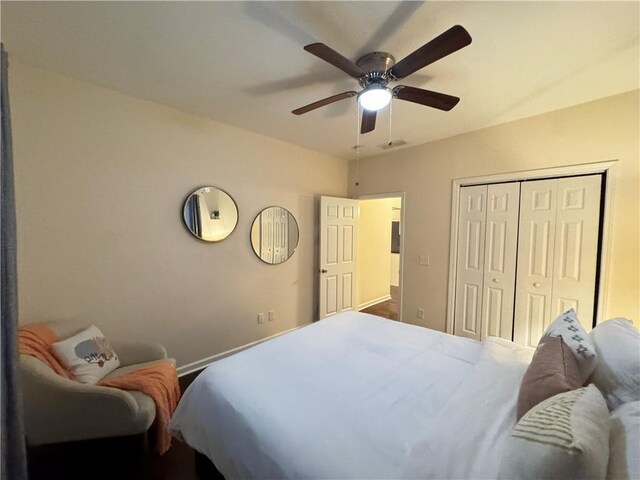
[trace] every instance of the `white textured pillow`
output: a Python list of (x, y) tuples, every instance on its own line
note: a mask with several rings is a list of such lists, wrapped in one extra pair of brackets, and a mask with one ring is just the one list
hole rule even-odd
[(549, 326), (544, 333), (541, 340), (548, 336), (561, 336), (565, 344), (570, 348), (577, 360), (579, 369), (581, 376), (581, 384), (585, 384), (587, 380), (594, 370), (597, 363), (597, 355), (591, 339), (580, 323), (574, 309), (570, 309), (557, 317)]
[(88, 384), (95, 384), (120, 365), (118, 357), (113, 349), (97, 326), (92, 326), (83, 331), (65, 340), (53, 344), (52, 348), (55, 355), (69, 370), (77, 381)]
[(617, 318), (600, 323), (589, 335), (594, 345), (598, 358), (598, 363), (590, 379), (601, 391), (605, 397), (610, 410), (614, 410), (619, 406), (627, 402), (640, 400), (640, 334), (631, 321), (623, 318)]
[(614, 411), (610, 417), (610, 456), (607, 476), (607, 480), (636, 479), (640, 479), (640, 401), (626, 403)]
[(559, 394), (540, 403), (527, 412), (515, 426), (503, 457), (498, 478), (507, 480), (528, 479), (560, 479), (564, 480), (577, 479), (601, 479), (605, 478), (609, 456), (609, 413), (604, 399), (598, 389), (593, 385)]

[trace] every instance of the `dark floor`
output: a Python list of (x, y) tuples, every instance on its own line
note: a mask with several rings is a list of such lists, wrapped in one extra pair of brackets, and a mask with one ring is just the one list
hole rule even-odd
[(195, 470), (194, 451), (186, 444), (178, 441), (174, 439), (170, 450), (162, 456), (155, 454), (146, 459), (139, 473), (135, 478), (137, 480), (199, 480)]
[[(145, 456), (141, 452), (139, 440), (116, 439), (112, 441), (94, 443), (90, 442), (78, 442), (71, 447), (67, 445), (60, 448), (49, 448), (44, 451), (30, 448), (29, 454), (30, 480), (44, 479), (49, 480), (63, 479), (68, 480), (82, 479), (137, 480), (200, 480), (195, 471), (194, 451), (186, 444), (173, 439), (171, 449), (161, 457), (151, 450)], [(179, 379), (182, 393), (201, 371), (184, 376)]]
[(391, 299), (387, 301), (376, 304), (360, 311), (371, 314), (394, 320), (398, 320), (399, 316), (399, 287), (395, 286), (390, 286), (390, 291)]

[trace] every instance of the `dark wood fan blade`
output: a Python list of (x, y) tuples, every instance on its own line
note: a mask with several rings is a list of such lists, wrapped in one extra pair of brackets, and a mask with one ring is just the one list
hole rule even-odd
[(369, 133), (375, 129), (375, 127), (377, 112), (375, 111), (371, 111), (363, 109), (362, 121), (361, 125), (361, 129), (360, 133), (363, 134)]
[(365, 75), (367, 73), (363, 71), (350, 60), (346, 58), (323, 43), (314, 43), (304, 47), (305, 50), (314, 55), (340, 69), (349, 75), (355, 78), (359, 78)]
[(408, 86), (398, 86), (393, 89), (394, 97), (398, 99), (420, 104), (446, 111), (448, 111), (455, 107), (460, 100), (460, 98), (436, 92)]
[(387, 71), (388, 75), (393, 79), (401, 79), (430, 64), (468, 45), (472, 42), (472, 38), (465, 28), (459, 25), (456, 25), (424, 45), (403, 59), (398, 62)]
[(292, 111), (292, 113), (296, 115), (300, 115), (329, 104), (357, 95), (357, 92), (353, 91), (348, 91), (339, 94), (328, 97), (299, 108)]

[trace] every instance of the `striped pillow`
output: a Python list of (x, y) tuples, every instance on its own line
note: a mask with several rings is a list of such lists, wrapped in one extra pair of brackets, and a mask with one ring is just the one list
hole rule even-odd
[(586, 387), (556, 395), (540, 403), (529, 411), (515, 426), (501, 464), (499, 478), (504, 479), (602, 479), (606, 475), (609, 452), (609, 414), (606, 403), (598, 389), (593, 384)]

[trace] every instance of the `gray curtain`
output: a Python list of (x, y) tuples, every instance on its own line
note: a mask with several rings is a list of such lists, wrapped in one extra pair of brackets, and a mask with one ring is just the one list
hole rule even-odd
[(0, 339), (1, 409), (1, 480), (21, 480), (27, 478), (26, 458), (21, 398), (18, 381), (17, 322), (17, 282), (16, 259), (16, 228), (13, 171), (12, 144), (7, 74), (8, 63), (4, 46), (1, 46), (1, 109), (0, 206), (1, 251), (0, 258)]

